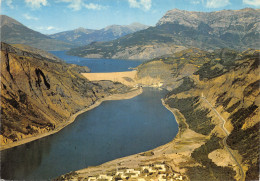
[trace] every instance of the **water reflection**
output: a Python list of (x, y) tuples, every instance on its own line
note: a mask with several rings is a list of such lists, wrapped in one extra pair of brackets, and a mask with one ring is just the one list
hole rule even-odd
[(36, 141), (16, 147), (7, 150), (1, 151), (1, 178), (13, 179), (17, 179), (17, 174), (21, 178), (26, 178), (29, 172), (30, 173), (35, 171), (41, 164), (43, 158), (48, 156), (50, 152), (51, 144), (52, 143), (48, 140), (44, 139), (41, 139)]
[(145, 89), (143, 94), (129, 100), (111, 101), (104, 102), (96, 108), (79, 116), (74, 123), (65, 128), (61, 131), (55, 134), (39, 140), (11, 149), (1, 152), (2, 159), (1, 166), (2, 166), (1, 173), (3, 179), (50, 179), (71, 171), (78, 170), (90, 166), (98, 165), (111, 160), (155, 148), (172, 140), (177, 133), (178, 129), (177, 123), (171, 113), (166, 108), (162, 106), (160, 99), (164, 96), (166, 92), (155, 89)]

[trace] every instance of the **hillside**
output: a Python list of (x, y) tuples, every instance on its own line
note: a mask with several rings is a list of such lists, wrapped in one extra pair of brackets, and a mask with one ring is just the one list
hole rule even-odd
[(1, 42), (1, 136), (1, 149), (5, 148), (5, 146), (21, 140), (50, 132), (60, 128), (68, 123), (69, 117), (81, 110), (90, 106), (100, 99), (115, 93), (123, 93), (129, 90), (120, 83), (114, 84), (108, 81), (104, 81), (92, 83), (82, 76), (80, 73), (89, 72), (88, 68), (71, 64), (67, 64), (46, 52), (38, 50), (34, 52), (34, 48), (24, 47), (21, 45), (17, 48)]
[[(234, 155), (239, 159), (246, 175), (246, 180), (259, 180), (259, 144), (255, 144), (259, 138), (259, 92), (260, 81), (259, 72), (259, 51), (253, 50), (248, 50), (241, 53), (236, 51), (225, 49), (215, 51), (211, 53), (197, 50), (199, 49), (190, 49), (175, 54), (175, 57), (169, 57), (155, 60), (142, 65), (138, 68), (140, 79), (146, 80), (145, 76), (156, 81), (160, 78), (160, 82), (171, 91), (164, 100), (172, 108), (177, 109), (183, 114), (190, 129), (198, 133), (210, 136), (206, 144), (194, 150), (191, 155), (195, 160), (206, 167), (201, 166), (193, 168), (189, 168), (187, 172), (191, 180), (196, 180), (201, 179), (201, 175), (197, 174), (198, 171), (208, 179), (212, 176), (209, 175), (211, 168), (218, 175), (217, 166), (222, 161), (212, 155), (217, 156), (219, 150), (224, 146), (219, 142), (223, 137), (223, 131), (221, 133), (215, 124), (220, 120), (216, 120), (216, 116), (211, 106), (207, 105), (205, 99), (217, 110), (226, 121), (225, 127), (230, 133), (227, 138), (227, 144), (232, 150), (236, 150), (239, 152), (233, 151)], [(155, 64), (159, 62), (167, 65), (159, 71), (166, 74), (159, 74), (154, 71)], [(209, 156), (204, 158), (203, 153)], [(170, 81), (174, 82), (174, 86)]]
[(165, 179), (198, 180), (202, 181), (215, 180), (259, 180), (259, 146), (258, 142), (259, 138), (259, 84), (260, 80), (259, 73), (259, 50), (249, 50), (242, 52), (226, 49), (220, 49), (213, 52), (208, 52), (193, 48), (176, 53), (172, 56), (164, 57), (146, 62), (138, 67), (138, 76), (136, 82), (143, 86), (161, 87), (166, 88), (170, 91), (166, 97), (162, 101), (165, 106), (174, 114), (179, 125), (179, 131), (177, 136), (169, 143), (149, 151), (111, 161), (96, 167), (92, 167), (69, 173), (56, 179), (61, 180), (100, 178), (109, 178), (118, 179), (127, 178), (132, 181), (136, 178), (151, 179), (160, 178)]
[(230, 48), (240, 50), (244, 50), (248, 48), (259, 48), (259, 28), (258, 15), (260, 11), (259, 9), (251, 9), (236, 10), (227, 10), (212, 12), (193, 12), (175, 9), (167, 12), (159, 21), (156, 26), (137, 32), (109, 42), (101, 42), (93, 43), (89, 45), (73, 49), (68, 52), (70, 54), (85, 57), (115, 58), (124, 59), (150, 59), (164, 55), (170, 55), (178, 51), (186, 48), (195, 47), (206, 50), (212, 50), (220, 48)]
[(141, 23), (133, 23), (129, 25), (111, 25), (99, 30), (94, 30), (90, 29), (80, 28), (74, 30), (62, 32), (50, 35), (50, 37), (59, 40), (64, 41), (70, 43), (76, 44), (79, 46), (86, 45), (92, 42), (108, 41), (113, 40), (131, 33), (142, 30), (148, 28), (148, 26), (140, 24)]
[(71, 48), (75, 45), (61, 41), (56, 40), (49, 37), (31, 29), (25, 26), (19, 22), (9, 17), (4, 15), (0, 15), (1, 23), (0, 29), (1, 31), (1, 41), (4, 42), (11, 44), (24, 44), (37, 48), (45, 50), (67, 50)]

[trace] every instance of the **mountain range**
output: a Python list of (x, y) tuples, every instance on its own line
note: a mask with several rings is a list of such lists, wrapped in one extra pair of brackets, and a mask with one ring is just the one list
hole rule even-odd
[(71, 43), (78, 45), (84, 45), (88, 44), (92, 42), (101, 41), (108, 41), (116, 39), (126, 35), (129, 34), (148, 28), (148, 26), (138, 23), (133, 23), (129, 25), (111, 25), (99, 30), (87, 29), (81, 27), (77, 29), (69, 31), (66, 31), (50, 35), (48, 35), (52, 38), (66, 42)]
[(19, 22), (9, 17), (4, 15), (0, 15), (1, 23), (0, 27), (1, 33), (1, 41), (4, 42), (11, 44), (24, 44), (29, 45), (33, 47), (38, 48), (45, 50), (67, 50), (74, 46), (72, 44), (53, 39), (45, 35), (31, 29), (25, 26)]
[(125, 59), (149, 59), (168, 54), (172, 54), (177, 51), (187, 48), (194, 47), (200, 48), (206, 50), (211, 50), (221, 48), (230, 48), (240, 50), (251, 48), (259, 48), (260, 37), (259, 30), (259, 17), (260, 9), (256, 9), (246, 8), (247, 9), (235, 10), (225, 10), (213, 12), (196, 12), (174, 9), (167, 12), (158, 22), (155, 27), (151, 27), (125, 36), (109, 42), (98, 42), (70, 50), (68, 54), (86, 57), (112, 58)]
[(23, 44), (31, 46), (37, 48), (45, 50), (67, 50), (71, 48), (79, 46), (86, 45), (92, 42), (101, 41), (109, 41), (137, 31), (142, 30), (148, 28), (148, 26), (137, 23), (133, 23), (129, 25), (112, 25), (102, 29), (98, 30), (79, 28), (74, 30), (62, 32), (51, 35), (45, 35), (31, 29), (22, 24), (14, 19), (9, 17), (5, 15), (0, 15), (1, 23), (0, 30), (1, 28), (1, 41), (11, 44)]

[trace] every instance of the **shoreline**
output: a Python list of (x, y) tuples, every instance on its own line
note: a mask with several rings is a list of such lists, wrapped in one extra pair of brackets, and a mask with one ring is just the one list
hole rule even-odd
[[(147, 164), (151, 162), (150, 159), (160, 159), (163, 154), (166, 161), (167, 160), (167, 156), (168, 154), (166, 150), (171, 150), (170, 146), (171, 147), (174, 146), (183, 139), (188, 139), (183, 137), (183, 133), (190, 130), (189, 127), (180, 127), (179, 125), (183, 123), (183, 124), (187, 124), (185, 120), (180, 113), (178, 109), (174, 108), (170, 108), (164, 101), (165, 100), (161, 99), (162, 105), (171, 112), (175, 119), (178, 125), (178, 132), (174, 138), (170, 141), (169, 142), (149, 150), (126, 156), (114, 159), (96, 166), (89, 166), (89, 167), (74, 171), (74, 172), (78, 174), (78, 176), (86, 177), (95, 175), (100, 174), (104, 174), (108, 171), (115, 169), (130, 168), (134, 168), (138, 167), (143, 164)], [(171, 156), (177, 159), (178, 159), (184, 155), (188, 155), (187, 153), (177, 152), (176, 152), (174, 156)], [(153, 155), (147, 156), (140, 156), (143, 154), (147, 153), (151, 153), (152, 151)], [(69, 175), (71, 172), (68, 173), (60, 176)], [(183, 173), (181, 174), (187, 175), (181, 171), (179, 171)], [(195, 147), (192, 144), (191, 147)]]
[[(161, 99), (162, 105), (171, 112), (175, 119), (178, 125), (178, 132), (174, 138), (169, 142), (155, 148), (146, 151), (123, 157), (112, 160), (101, 164), (96, 166), (89, 166), (89, 167), (67, 173), (58, 177), (59, 178), (76, 179), (80, 177), (85, 178), (95, 175), (104, 174), (113, 170), (122, 169), (133, 169), (138, 168), (143, 165), (147, 165), (154, 164), (159, 162), (163, 162), (168, 164), (173, 170), (183, 176), (187, 176), (186, 170), (178, 166), (178, 163), (188, 162), (192, 161), (191, 155), (192, 151), (204, 144), (206, 141), (206, 136), (202, 135), (191, 130), (186, 122), (186, 119), (178, 109), (169, 107), (164, 101), (165, 100)], [(171, 162), (173, 158), (176, 162)], [(185, 145), (185, 148), (182, 147)], [(179, 126), (184, 125), (186, 126)]]
[(123, 94), (116, 94), (110, 95), (106, 97), (98, 99), (95, 103), (88, 107), (84, 109), (79, 111), (68, 118), (68, 121), (58, 126), (53, 130), (49, 132), (44, 133), (37, 135), (25, 138), (5, 145), (1, 145), (0, 150), (1, 151), (18, 146), (34, 141), (42, 138), (56, 133), (60, 131), (67, 126), (74, 122), (79, 115), (93, 109), (97, 107), (103, 102), (105, 101), (118, 100), (130, 99), (142, 94), (143, 90), (142, 88), (137, 88), (139, 89), (135, 89)]

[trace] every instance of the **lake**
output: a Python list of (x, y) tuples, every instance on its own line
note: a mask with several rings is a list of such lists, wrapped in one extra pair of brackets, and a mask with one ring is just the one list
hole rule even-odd
[(110, 59), (93, 59), (78, 57), (74, 56), (66, 55), (66, 51), (50, 51), (50, 53), (51, 53), (65, 61), (67, 63), (76, 64), (82, 66), (86, 66), (90, 68), (92, 73), (105, 72), (116, 72), (129, 71), (132, 70), (128, 68), (134, 68), (144, 62), (141, 60), (130, 60)]
[[(176, 135), (178, 131), (178, 126), (174, 117), (171, 112), (166, 109), (161, 103), (161, 99), (166, 95), (167, 91), (153, 88), (144, 88), (144, 92), (140, 95), (128, 100), (110, 101), (106, 101), (94, 109), (84, 113), (78, 116), (73, 124), (69, 125), (59, 132), (53, 135), (19, 146), (1, 152), (1, 179), (45, 180), (56, 177), (66, 173), (91, 166), (95, 166), (114, 159), (149, 150), (170, 142)], [(123, 65), (126, 60), (122, 60)], [(93, 72), (96, 70), (94, 66)]]

